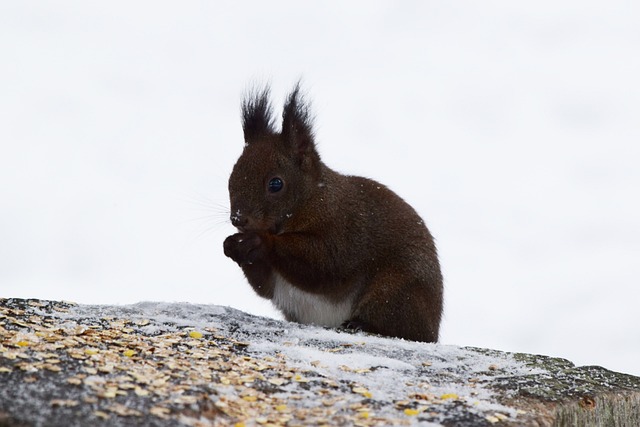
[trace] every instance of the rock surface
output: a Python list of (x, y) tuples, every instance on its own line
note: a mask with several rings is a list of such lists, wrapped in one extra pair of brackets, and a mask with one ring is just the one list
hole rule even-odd
[(185, 304), (143, 303), (126, 306), (94, 306), (38, 300), (0, 299), (0, 426), (78, 426), (345, 425), (435, 425), (453, 426), (528, 425), (537, 426), (640, 425), (640, 378), (614, 372), (598, 367), (577, 367), (563, 359), (474, 348), (419, 343), (300, 325), (254, 316), (226, 307)]

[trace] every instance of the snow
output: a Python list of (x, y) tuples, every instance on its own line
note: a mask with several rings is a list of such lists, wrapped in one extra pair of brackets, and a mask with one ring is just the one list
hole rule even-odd
[[(545, 372), (538, 368), (533, 368), (505, 353), (489, 355), (456, 346), (421, 343), (357, 333), (349, 333), (332, 329), (255, 317), (228, 307), (182, 303), (160, 303), (146, 302), (132, 305), (110, 306), (80, 305), (72, 307), (68, 313), (56, 313), (56, 317), (97, 322), (104, 317), (130, 320), (134, 322), (142, 320), (151, 321), (152, 325), (141, 327), (143, 331), (161, 333), (174, 332), (186, 327), (202, 331), (212, 331), (248, 343), (246, 350), (251, 357), (262, 358), (276, 355), (285, 359), (289, 366), (299, 368), (307, 373), (309, 380), (329, 380), (343, 384), (358, 384), (372, 394), (372, 400), (386, 403), (388, 407), (376, 410), (378, 415), (398, 416), (390, 403), (400, 401), (413, 392), (432, 395), (434, 399), (453, 394), (469, 410), (483, 417), (488, 412), (497, 412), (513, 417), (519, 416), (515, 409), (496, 403), (493, 392), (482, 385), (484, 381), (495, 382), (497, 376), (489, 373), (492, 366), (499, 370), (497, 378), (530, 375)], [(300, 389), (290, 384), (284, 387), (283, 398), (289, 393), (301, 394)], [(310, 400), (315, 400), (311, 389)]]
[(70, 300), (83, 303), (120, 304), (149, 300), (223, 304), (264, 316), (281, 317), (268, 302), (255, 295), (236, 265), (222, 255), (222, 240), (231, 233), (226, 180), (243, 147), (239, 113), (239, 99), (250, 83), (271, 80), (276, 111), (299, 76), (313, 101), (318, 146), (325, 161), (339, 171), (371, 177), (393, 189), (415, 207), (436, 237), (446, 283), (442, 342), (561, 356), (583, 365), (599, 364), (614, 370), (640, 375), (637, 302), (640, 273), (640, 144), (640, 64), (639, 3), (620, 0), (517, 3), (504, 0), (491, 2), (354, 2), (225, 4), (198, 2), (176, 6), (166, 2), (111, 2), (107, 5), (73, 1), (65, 4), (5, 2), (0, 6), (0, 82), (0, 286), (3, 296)]

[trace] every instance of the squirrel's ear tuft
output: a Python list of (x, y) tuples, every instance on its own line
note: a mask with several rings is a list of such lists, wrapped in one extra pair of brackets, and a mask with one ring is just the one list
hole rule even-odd
[(245, 143), (250, 144), (258, 138), (275, 133), (273, 120), (273, 111), (269, 98), (270, 92), (270, 88), (267, 84), (262, 90), (252, 89), (247, 92), (243, 99), (241, 107), (242, 109), (242, 124), (244, 133)]
[(289, 96), (286, 101), (283, 112), (282, 137), (285, 142), (301, 156), (303, 156), (307, 153), (315, 151), (313, 128), (313, 118), (310, 113), (309, 104), (305, 100), (301, 92), (300, 86), (300, 82), (298, 82)]

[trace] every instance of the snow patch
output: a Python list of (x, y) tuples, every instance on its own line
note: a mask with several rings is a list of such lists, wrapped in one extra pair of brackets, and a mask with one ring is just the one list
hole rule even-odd
[[(218, 333), (248, 344), (244, 349), (250, 356), (258, 358), (279, 358), (288, 365), (303, 371), (310, 385), (309, 400), (314, 402), (314, 385), (329, 380), (349, 389), (360, 387), (370, 391), (372, 401), (380, 402), (376, 413), (382, 416), (398, 414), (392, 403), (406, 400), (411, 395), (428, 395), (439, 405), (447, 405), (450, 398), (453, 406), (462, 404), (465, 409), (482, 417), (487, 413), (499, 412), (513, 419), (519, 417), (516, 410), (496, 402), (493, 390), (482, 385), (494, 383), (502, 378), (535, 374), (546, 371), (532, 368), (506, 353), (447, 345), (430, 344), (342, 331), (310, 325), (304, 325), (255, 316), (227, 307), (181, 303), (177, 304), (146, 302), (127, 306), (75, 306), (67, 313), (59, 313), (60, 317), (72, 319), (83, 318), (98, 321), (108, 319), (150, 320), (149, 324), (141, 326), (147, 332), (163, 333), (191, 327), (204, 332)], [(281, 387), (282, 395), (300, 398), (300, 388), (291, 384)], [(354, 397), (349, 397), (341, 404), (348, 405)]]

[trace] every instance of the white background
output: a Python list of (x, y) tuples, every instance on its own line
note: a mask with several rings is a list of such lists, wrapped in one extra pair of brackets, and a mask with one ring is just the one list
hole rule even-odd
[(300, 76), (317, 114), (317, 141), (325, 162), (339, 171), (373, 177), (394, 189), (422, 214), (437, 240), (446, 282), (446, 309), (441, 342), (561, 356), (580, 364), (600, 364), (612, 369), (640, 375), (638, 289), (640, 278), (640, 3), (629, 1), (563, 1), (505, 2), (231, 2), (9, 2), (0, 2), (0, 296), (62, 299), (85, 303), (131, 303), (141, 301), (182, 301), (227, 305), (258, 314), (278, 316), (269, 303), (255, 296), (236, 265), (222, 254), (222, 240), (234, 231), (227, 219), (227, 177), (243, 146), (239, 115), (240, 96), (251, 83), (270, 81), (277, 107)]

